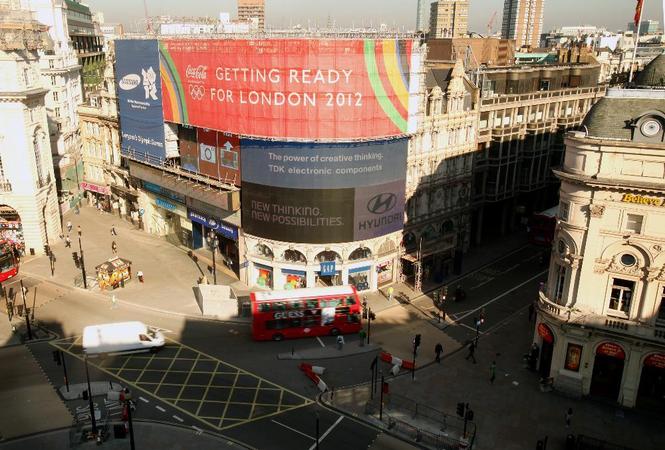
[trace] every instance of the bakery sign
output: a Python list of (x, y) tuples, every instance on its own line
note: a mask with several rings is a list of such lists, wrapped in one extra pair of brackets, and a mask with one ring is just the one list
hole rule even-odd
[(665, 199), (656, 197), (652, 197), (644, 196), (638, 194), (634, 194), (626, 193), (621, 197), (621, 202), (628, 203), (644, 205), (649, 206), (655, 206), (660, 207), (665, 206)]

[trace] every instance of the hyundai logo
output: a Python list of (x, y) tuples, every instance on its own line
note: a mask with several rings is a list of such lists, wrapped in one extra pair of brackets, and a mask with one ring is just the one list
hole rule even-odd
[(385, 213), (389, 211), (395, 207), (397, 202), (397, 198), (395, 194), (391, 193), (383, 193), (377, 195), (373, 197), (368, 201), (367, 206), (368, 211), (374, 214), (381, 214)]

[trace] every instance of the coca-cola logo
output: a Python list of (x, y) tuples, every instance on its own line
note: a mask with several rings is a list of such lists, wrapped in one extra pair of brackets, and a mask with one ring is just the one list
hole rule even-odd
[(186, 77), (189, 79), (205, 80), (207, 77), (207, 66), (201, 65), (195, 67), (188, 65), (186, 69)]

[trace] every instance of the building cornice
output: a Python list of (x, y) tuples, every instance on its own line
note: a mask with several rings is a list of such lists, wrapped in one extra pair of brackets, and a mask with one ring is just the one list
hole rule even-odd
[(656, 193), (665, 193), (665, 184), (631, 180), (610, 178), (604, 178), (595, 176), (579, 175), (559, 170), (554, 169), (553, 172), (558, 179), (575, 184), (583, 185), (599, 189), (612, 189), (617, 191), (626, 192), (638, 190)]
[(10, 102), (13, 101), (22, 101), (32, 97), (40, 96), (42, 97), (47, 94), (50, 90), (40, 87), (22, 91), (6, 92), (0, 92), (0, 101)]

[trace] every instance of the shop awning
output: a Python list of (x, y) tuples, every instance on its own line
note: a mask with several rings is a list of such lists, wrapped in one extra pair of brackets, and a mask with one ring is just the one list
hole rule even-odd
[(371, 268), (371, 266), (364, 266), (362, 267), (350, 268), (348, 271), (349, 274), (354, 273), (365, 272), (370, 270)]
[(401, 258), (413, 263), (417, 262), (418, 260), (417, 255), (408, 253), (403, 255), (402, 254)]
[(136, 197), (138, 197), (138, 192), (135, 191), (120, 185), (111, 185), (111, 189), (112, 191), (116, 191), (124, 194), (129, 195)]

